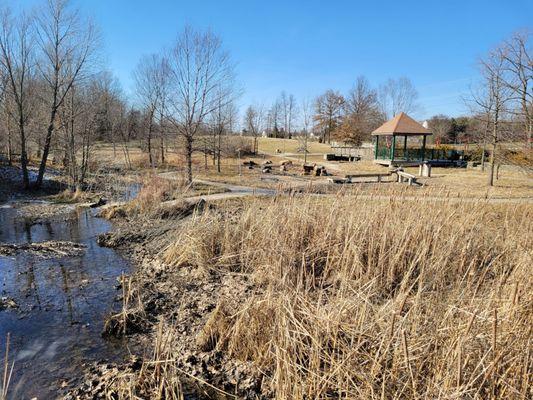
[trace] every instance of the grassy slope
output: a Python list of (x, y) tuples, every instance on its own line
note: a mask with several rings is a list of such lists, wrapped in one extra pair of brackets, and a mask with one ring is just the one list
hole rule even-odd
[[(271, 154), (275, 154), (278, 148), (282, 153), (297, 153), (300, 146), (299, 140), (295, 139), (262, 138), (259, 138), (259, 151), (264, 153)], [(319, 153), (323, 154), (331, 152), (331, 146), (326, 144), (319, 143), (315, 141), (308, 141), (308, 153)]]

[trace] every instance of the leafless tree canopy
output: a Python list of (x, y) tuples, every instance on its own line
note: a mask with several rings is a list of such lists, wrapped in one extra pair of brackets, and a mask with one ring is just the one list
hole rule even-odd
[(330, 143), (332, 133), (339, 125), (341, 121), (343, 109), (345, 105), (345, 99), (340, 93), (332, 90), (328, 90), (323, 94), (317, 97), (315, 101), (315, 116), (314, 114), (315, 129), (320, 135), (322, 141)]
[(152, 149), (152, 139), (153, 139), (157, 116), (159, 115), (159, 126), (160, 152), (161, 162), (164, 162), (164, 142), (165, 138), (163, 126), (163, 117), (166, 113), (166, 106), (169, 91), (170, 79), (168, 60), (163, 56), (156, 54), (141, 58), (134, 72), (134, 77), (136, 88), (136, 94), (139, 105), (146, 115), (147, 124), (146, 131), (146, 138), (147, 150), (149, 157), (149, 162), (152, 167), (154, 166), (154, 159)]
[(68, 0), (49, 0), (47, 5), (37, 15), (35, 31), (40, 53), (37, 66), (41, 76), (46, 85), (46, 90), (42, 99), (48, 106), (50, 116), (45, 138), (42, 156), (37, 179), (34, 186), (41, 187), (50, 149), (51, 142), (55, 127), (57, 113), (73, 86), (84, 80), (89, 75), (91, 58), (97, 46), (97, 37), (93, 26), (89, 21), (81, 19), (77, 10), (70, 10)]
[(245, 111), (243, 124), (246, 131), (251, 134), (254, 140), (253, 146), (253, 150), (254, 154), (257, 154), (258, 148), (258, 137), (260, 136), (263, 129), (264, 120), (263, 109), (261, 106), (254, 106), (250, 105)]
[(210, 31), (200, 32), (187, 27), (178, 37), (169, 55), (169, 66), (171, 77), (171, 89), (169, 95), (169, 117), (180, 135), (185, 139), (185, 153), (187, 160), (187, 170), (188, 180), (192, 183), (192, 158), (194, 137), (198, 132), (208, 116), (218, 108), (231, 102), (234, 97), (235, 77), (234, 66), (227, 51), (223, 49), (221, 39)]
[(342, 122), (336, 130), (334, 134), (335, 138), (342, 141), (353, 144), (360, 145), (362, 141), (369, 138), (372, 131), (385, 121), (379, 106), (376, 90), (372, 89), (368, 81), (364, 76), (359, 76), (353, 88), (349, 91), (344, 104), (344, 113)]
[(401, 112), (410, 113), (417, 111), (418, 107), (417, 101), (418, 97), (418, 93), (410, 79), (403, 77), (396, 79), (390, 79), (379, 88), (379, 102), (383, 113), (388, 120)]

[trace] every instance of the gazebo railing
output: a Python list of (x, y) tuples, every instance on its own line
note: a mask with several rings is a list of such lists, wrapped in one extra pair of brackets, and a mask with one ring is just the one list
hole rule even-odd
[[(421, 148), (409, 148), (405, 149), (401, 148), (396, 148), (394, 152), (394, 160), (411, 161), (434, 160), (459, 160), (461, 153), (456, 150), (434, 149), (425, 149), (425, 151)], [(378, 149), (375, 155), (377, 159), (391, 160), (391, 149), (386, 147)]]
[(383, 148), (379, 148), (376, 153), (376, 158), (381, 159), (390, 159), (391, 154), (390, 152), (390, 148), (384, 147)]
[(421, 148), (409, 148), (405, 149), (401, 148), (399, 149), (395, 149), (395, 152), (394, 159), (407, 160), (422, 160), (423, 158), (423, 149)]

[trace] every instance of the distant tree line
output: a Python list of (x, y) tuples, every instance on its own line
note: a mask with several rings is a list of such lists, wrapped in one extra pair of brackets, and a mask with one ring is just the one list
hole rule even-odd
[(256, 105), (250, 105), (245, 109), (243, 124), (244, 132), (256, 138), (263, 135), (276, 138), (290, 138), (313, 134), (320, 142), (329, 143), (337, 141), (355, 145), (361, 145), (362, 141), (370, 139), (370, 133), (387, 119), (392, 117), (401, 111), (408, 112), (416, 111), (418, 107), (417, 100), (418, 94), (412, 83), (408, 78), (391, 79), (377, 89), (372, 88), (369, 82), (363, 75), (356, 79), (354, 86), (344, 96), (341, 92), (330, 89), (313, 99), (304, 99), (299, 103), (294, 96), (283, 91), (269, 108)]
[[(99, 55), (101, 44), (98, 31), (68, 0), (46, 0), (44, 5), (30, 13), (13, 14), (6, 8), (0, 9), (0, 154), (9, 163), (20, 162), (24, 187), (40, 188), (50, 160), (65, 167), (74, 188), (83, 185), (89, 172), (98, 168), (92, 159), (94, 144), (100, 141), (111, 143), (115, 156), (120, 153), (131, 167), (130, 146), (134, 141), (146, 154), (148, 166), (165, 165), (169, 148), (177, 149), (184, 156), (187, 179), (193, 181), (193, 153), (203, 153), (206, 169), (209, 159), (219, 172), (224, 154), (240, 154), (245, 148), (228, 137), (237, 132), (252, 137), (251, 153), (258, 153), (258, 137), (297, 138), (305, 155), (310, 137), (323, 143), (340, 142), (356, 146), (370, 139), (372, 130), (401, 111), (412, 113), (420, 109), (417, 90), (407, 77), (390, 79), (375, 88), (364, 76), (359, 76), (347, 92), (329, 89), (314, 98), (299, 99), (284, 90), (270, 106), (252, 104), (245, 107), (240, 117), (236, 101), (242, 93), (236, 79), (235, 66), (221, 39), (211, 31), (199, 31), (187, 26), (167, 50), (141, 57), (134, 71), (134, 98), (126, 98), (117, 79), (102, 66)], [(436, 145), (467, 143), (479, 143), (490, 156), (490, 185), (495, 164), (505, 153), (498, 148), (501, 141), (523, 143), (529, 152), (532, 146), (533, 114), (531, 80), (533, 76), (529, 32), (519, 32), (498, 46), (479, 62), (481, 80), (467, 100), (471, 108), (470, 115), (456, 118), (436, 114), (427, 121)], [(39, 169), (30, 174), (28, 166), (31, 159)]]

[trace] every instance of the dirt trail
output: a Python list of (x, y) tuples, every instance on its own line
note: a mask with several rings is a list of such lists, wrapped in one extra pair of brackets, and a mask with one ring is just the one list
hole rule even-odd
[[(206, 202), (253, 196), (273, 196), (283, 193), (277, 190), (231, 184), (222, 182), (199, 179), (195, 179), (194, 182), (223, 188), (227, 190), (226, 192), (186, 197), (181, 200), (172, 200), (161, 203), (166, 206), (178, 205), (184, 200), (188, 203), (196, 203), (200, 201), (206, 201)], [(388, 201), (401, 199), (402, 201), (447, 202), (457, 203), (464, 202), (484, 202), (494, 204), (533, 204), (533, 197), (521, 198), (484, 198), (433, 196), (419, 196), (399, 194), (395, 195), (361, 194), (354, 195), (354, 200), (361, 200)], [(177, 172), (165, 172), (158, 175), (168, 179), (177, 179)], [(305, 187), (302, 181), (296, 179), (292, 182), (289, 178), (289, 182), (294, 183), (293, 189)], [(102, 208), (124, 204), (125, 202), (113, 202)], [(310, 193), (307, 195), (318, 196), (327, 196), (328, 194)], [(329, 184), (325, 182), (318, 184)]]

